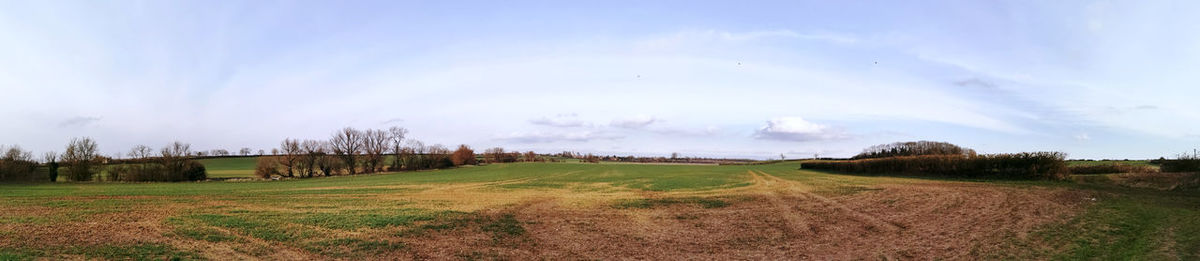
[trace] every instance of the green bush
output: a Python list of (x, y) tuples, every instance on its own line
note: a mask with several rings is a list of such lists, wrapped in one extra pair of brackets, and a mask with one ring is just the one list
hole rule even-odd
[(975, 155), (939, 155), (909, 156), (839, 161), (822, 161), (802, 163), (801, 167), (805, 169), (814, 169), (865, 174), (896, 174), (972, 178), (1023, 179), (1063, 179), (1069, 173), (1064, 160), (1066, 154), (1059, 152), (1026, 152), (1024, 153)]
[(1200, 172), (1200, 158), (1192, 157), (1180, 157), (1179, 159), (1169, 160), (1160, 160), (1160, 165), (1162, 172)]

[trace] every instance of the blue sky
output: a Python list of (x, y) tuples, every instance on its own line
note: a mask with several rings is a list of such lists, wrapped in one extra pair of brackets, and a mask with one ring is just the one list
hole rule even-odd
[(0, 144), (16, 144), (35, 151), (60, 150), (72, 136), (94, 136), (106, 154), (122, 153), (138, 143), (157, 147), (179, 139), (198, 149), (272, 148), (284, 137), (324, 139), (339, 127), (376, 128), (403, 126), (424, 143), (556, 152), (564, 150), (617, 154), (768, 158), (772, 157), (851, 156), (868, 145), (909, 140), (944, 140), (989, 153), (1046, 150), (1067, 152), (1072, 158), (1167, 158), (1200, 146), (1200, 72), (1200, 2), (1130, 1), (925, 1), (900, 4), (893, 1), (627, 1), (468, 1), (0, 1), (0, 120)]

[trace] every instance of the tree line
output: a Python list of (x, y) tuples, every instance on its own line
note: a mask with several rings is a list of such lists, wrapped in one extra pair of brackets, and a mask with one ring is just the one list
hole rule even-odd
[(958, 155), (971, 156), (976, 154), (975, 150), (961, 147), (957, 145), (945, 142), (927, 141), (913, 141), (909, 142), (899, 142), (888, 144), (875, 145), (865, 149), (860, 153), (850, 159), (860, 159), (881, 158), (905, 156), (936, 155)]
[(974, 150), (943, 142), (918, 141), (920, 142), (902, 142), (872, 146), (851, 160), (832, 160), (805, 162), (801, 164), (801, 168), (867, 174), (896, 174), (976, 178), (1021, 179), (1063, 179), (1070, 173), (1065, 161), (1066, 153), (1056, 152), (1029, 152), (1002, 154), (976, 154)]
[(13, 182), (58, 181), (61, 171), (65, 180), (76, 181), (186, 181), (203, 180), (208, 177), (203, 165), (192, 160), (190, 145), (182, 142), (175, 142), (164, 147), (156, 153), (150, 147), (143, 145), (136, 146), (128, 152), (129, 159), (114, 159), (100, 155), (97, 143), (89, 137), (81, 137), (70, 140), (63, 153), (47, 152), (43, 154), (40, 162), (34, 159), (32, 152), (26, 151), (15, 145), (8, 148), (0, 159), (0, 181)]
[(287, 177), (305, 178), (309, 177), (382, 172), (390, 171), (436, 169), (465, 165), (474, 165), (479, 163), (474, 152), (468, 145), (460, 145), (454, 151), (440, 144), (426, 145), (421, 141), (407, 137), (408, 130), (400, 127), (392, 127), (388, 129), (367, 129), (363, 130), (347, 127), (336, 131), (327, 139), (322, 140), (308, 139), (303, 140), (287, 138), (280, 142), (280, 147), (271, 150), (273, 155), (258, 157), (255, 175), (261, 178)]

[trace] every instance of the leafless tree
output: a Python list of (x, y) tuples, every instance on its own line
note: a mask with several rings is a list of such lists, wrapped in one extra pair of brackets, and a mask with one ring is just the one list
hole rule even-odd
[(298, 140), (294, 139), (285, 139), (280, 144), (279, 150), (282, 154), (279, 161), (286, 169), (286, 175), (289, 177), (294, 177), (294, 168), (300, 159), (302, 152)]
[(153, 149), (145, 145), (137, 145), (133, 147), (127, 155), (128, 156), (133, 159), (145, 159), (151, 156), (153, 152)]
[(249, 148), (242, 148), (239, 150), (239, 154), (242, 156), (247, 156), (251, 154), (251, 149)]
[(391, 168), (394, 170), (400, 169), (401, 167), (403, 144), (405, 138), (408, 133), (407, 129), (400, 127), (394, 126), (390, 127), (388, 131), (390, 135), (389, 137), (390, 139), (391, 151), (394, 155)]
[(90, 181), (98, 171), (98, 150), (96, 142), (90, 138), (86, 137), (75, 138), (70, 141), (62, 157), (62, 161), (68, 165), (68, 176), (71, 180), (78, 181)]
[(485, 150), (484, 155), (486, 163), (501, 163), (502, 158), (505, 153), (504, 149), (500, 147), (490, 148)]
[(326, 144), (320, 141), (314, 140), (305, 140), (300, 143), (300, 149), (302, 153), (301, 162), (300, 166), (304, 177), (312, 177), (318, 168), (318, 161), (327, 154), (326, 151)]
[(25, 151), (18, 146), (14, 145), (6, 150), (2, 150), (3, 146), (0, 146), (0, 151), (5, 151), (0, 156), (0, 181), (32, 181), (39, 178), (36, 176), (37, 164), (34, 160), (31, 152)]
[(366, 157), (364, 169), (364, 172), (382, 171), (382, 167), (384, 153), (388, 150), (391, 142), (390, 136), (390, 132), (382, 130), (366, 129), (362, 134), (363, 151)]
[(348, 170), (349, 174), (356, 174), (357, 159), (357, 155), (362, 153), (363, 147), (363, 132), (350, 127), (345, 128), (335, 132), (330, 139), (331, 150), (344, 162), (345, 166)]

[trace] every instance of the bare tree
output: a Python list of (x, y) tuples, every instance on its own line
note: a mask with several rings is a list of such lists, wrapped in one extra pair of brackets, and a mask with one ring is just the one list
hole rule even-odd
[(450, 158), (452, 152), (446, 147), (440, 144), (436, 144), (428, 147), (428, 154), (425, 161), (425, 168), (436, 169), (441, 168), (450, 167), (454, 165)]
[(203, 180), (207, 178), (206, 169), (202, 164), (192, 160), (190, 155), (194, 155), (190, 149), (190, 144), (176, 141), (161, 149), (159, 161), (166, 170), (157, 180), (170, 181), (199, 180)]
[(401, 169), (401, 163), (402, 159), (401, 155), (403, 151), (403, 142), (405, 138), (408, 133), (407, 129), (400, 127), (394, 126), (389, 128), (388, 133), (389, 131), (390, 145), (392, 146), (391, 151), (394, 155), (392, 163), (391, 169), (396, 170)]
[(249, 148), (242, 148), (239, 150), (239, 154), (242, 156), (247, 156), (251, 154), (251, 149)]
[(286, 169), (286, 173), (288, 177), (294, 177), (294, 172), (293, 170), (296, 164), (299, 160), (302, 152), (298, 140), (294, 139), (285, 139), (280, 144), (279, 150), (282, 154), (279, 161)]
[(304, 177), (312, 177), (318, 168), (318, 161), (327, 154), (326, 151), (326, 144), (320, 141), (312, 140), (305, 140), (299, 144), (302, 154), (300, 166)]
[(363, 131), (362, 146), (366, 157), (364, 169), (364, 172), (370, 172), (381, 171), (383, 166), (382, 167), (384, 153), (388, 150), (391, 142), (389, 131), (368, 129)]
[(485, 161), (488, 163), (500, 163), (505, 152), (503, 148), (499, 147), (490, 148), (485, 150), (484, 153)]
[(74, 181), (90, 181), (98, 171), (98, 150), (96, 142), (87, 136), (80, 138), (73, 138), (66, 147), (66, 150), (62, 156), (62, 161), (68, 165), (68, 177)]
[(408, 139), (406, 143), (408, 144), (405, 150), (407, 156), (404, 163), (406, 169), (420, 169), (424, 168), (425, 164), (425, 158), (428, 147), (422, 142), (418, 140), (412, 139)]
[(343, 129), (335, 132), (330, 139), (331, 148), (345, 164), (345, 166), (348, 170), (349, 174), (355, 174), (356, 172), (357, 155), (363, 151), (362, 144), (363, 132), (350, 127), (347, 127)]
[(145, 159), (151, 156), (153, 149), (145, 145), (137, 145), (133, 147), (127, 155), (128, 156), (133, 159)]
[(25, 151), (18, 146), (14, 145), (6, 150), (0, 156), (0, 181), (33, 181), (40, 178), (36, 177), (37, 164), (34, 160), (31, 152)]

